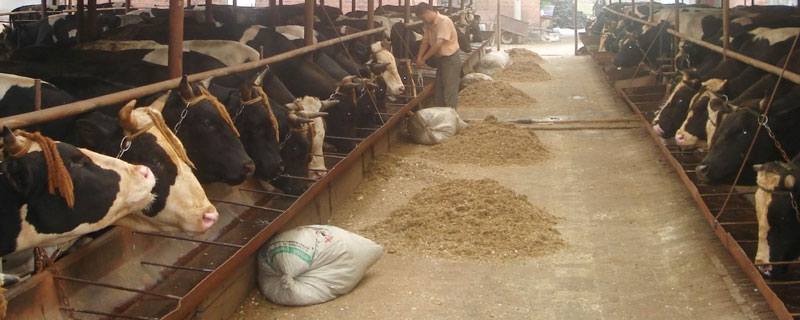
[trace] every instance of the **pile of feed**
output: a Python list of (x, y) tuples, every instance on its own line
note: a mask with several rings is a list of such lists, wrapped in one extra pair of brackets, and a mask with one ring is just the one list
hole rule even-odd
[(441, 169), (432, 167), (419, 160), (405, 158), (392, 154), (388, 153), (376, 157), (366, 172), (366, 176), (367, 180), (382, 180), (384, 181), (395, 178), (404, 179), (411, 179), (427, 181), (432, 180), (441, 179), (445, 177), (445, 172)]
[(481, 81), (468, 86), (459, 93), (459, 107), (475, 108), (496, 107), (504, 108), (509, 107), (526, 107), (536, 102), (536, 100), (525, 93), (506, 82), (502, 81)]
[(550, 80), (552, 79), (551, 75), (538, 64), (532, 61), (527, 61), (519, 62), (512, 59), (513, 61), (511, 65), (499, 71), (492, 76), (496, 79), (501, 80), (521, 82), (534, 82)]
[(538, 54), (530, 50), (522, 48), (513, 48), (506, 51), (514, 62), (520, 63), (527, 62), (532, 62), (538, 64), (542, 64), (546, 61)]
[(508, 123), (500, 123), (491, 116), (483, 121), (470, 123), (470, 127), (463, 130), (443, 143), (430, 147), (423, 152), (423, 157), (446, 163), (459, 163), (474, 164), (483, 166), (528, 165), (539, 162), (549, 157), (549, 151), (540, 141), (532, 129), (519, 127)]
[(524, 195), (520, 195), (491, 179), (471, 180), (458, 179), (425, 188), (411, 199), (408, 204), (392, 212), (388, 219), (359, 232), (385, 245), (390, 252), (406, 255), (422, 255), (456, 259), (463, 258), (483, 260), (514, 260), (545, 255), (564, 247), (560, 232), (554, 228), (558, 219), (530, 203)]

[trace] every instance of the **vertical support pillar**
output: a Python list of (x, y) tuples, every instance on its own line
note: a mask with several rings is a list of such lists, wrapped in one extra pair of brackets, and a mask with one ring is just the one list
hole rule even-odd
[[(169, 32), (168, 55), (168, 62), (169, 78), (177, 78), (181, 77), (183, 73), (182, 60), (184, 16), (184, 11), (183, 0), (169, 0)], [(210, 7), (206, 7), (206, 11), (209, 12)]]
[[(304, 13), (304, 44), (307, 46), (314, 44), (314, 8), (316, 4), (314, 0), (305, 0)], [(309, 54), (305, 56), (310, 59), (313, 54)]]
[[(673, 28), (676, 32), (680, 32), (680, 7), (679, 0), (674, 0), (675, 4), (674, 9), (675, 20), (675, 24)], [(676, 58), (679, 49), (680, 41), (679, 37), (674, 37), (674, 48), (673, 57)], [(677, 59), (673, 59), (673, 70), (677, 71)]]
[(205, 3), (205, 12), (204, 10), (206, 24), (207, 23), (213, 23), (214, 21), (213, 12), (211, 9), (213, 3), (212, 0), (206, 0)]
[(79, 42), (83, 42), (87, 41), (86, 27), (85, 20), (85, 9), (84, 0), (77, 0), (76, 14), (78, 21), (78, 33), (77, 37)]
[(86, 29), (87, 39), (91, 41), (96, 39), (97, 21), (97, 0), (88, 0), (88, 16), (86, 24)]
[(722, 0), (722, 6), (723, 40), (723, 60), (727, 60), (727, 53), (729, 49), (730, 45), (730, 32), (729, 28), (730, 20), (729, 9), (730, 5), (729, 0)]
[(368, 0), (367, 13), (368, 11), (367, 18), (367, 29), (373, 29), (374, 27), (374, 12), (375, 8), (374, 4), (374, 0)]
[(648, 21), (653, 22), (655, 18), (653, 13), (654, 7), (654, 0), (650, 0), (649, 3), (649, 14)]
[(125, 13), (129, 13), (127, 12), (131, 11), (131, 0), (125, 0)]
[(186, 0), (186, 7), (191, 7), (192, 5), (192, 0)]
[[(404, 3), (404, 23), (408, 24), (409, 23), (411, 22), (411, 17), (410, 0), (405, 0)], [(400, 1), (402, 0), (398, 0)]]
[[(275, 7), (276, 5), (276, 0), (269, 0), (269, 7)], [(340, 0), (340, 4), (341, 2), (341, 0)], [(341, 5), (340, 6), (341, 8)]]
[(351, 0), (351, 12), (352, 12), (356, 11), (356, 0)]
[[(573, 33), (574, 39), (574, 55), (578, 56), (578, 20), (577, 22), (578, 13), (577, 15), (578, 9), (578, 0), (573, 0), (573, 15), (574, 29)], [(635, 0), (632, 0), (634, 13), (635, 15)]]
[(501, 25), (501, 4), (499, 0), (497, 1), (496, 12), (496, 21), (495, 32), (497, 47), (497, 48), (498, 53), (501, 49), (502, 36)]
[(48, 5), (47, 0), (41, 0), (40, 7), (41, 7), (40, 10), (41, 18), (43, 19), (47, 17), (47, 9)]

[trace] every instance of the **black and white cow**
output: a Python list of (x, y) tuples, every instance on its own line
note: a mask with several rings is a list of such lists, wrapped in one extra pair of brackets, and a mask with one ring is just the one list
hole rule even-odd
[(787, 163), (779, 161), (756, 165), (752, 168), (757, 172), (757, 181), (758, 189), (755, 194), (756, 213), (758, 222), (758, 242), (755, 263), (761, 272), (766, 276), (773, 279), (780, 279), (786, 277), (788, 265), (773, 265), (769, 263), (793, 261), (800, 257), (800, 213), (798, 209), (800, 205), (800, 190), (797, 182), (800, 172), (798, 165), (799, 159), (795, 158), (792, 162)]
[(128, 215), (145, 209), (155, 198), (151, 192), (156, 182), (153, 173), (146, 166), (132, 165), (120, 160), (66, 144), (53, 141), (40, 135), (21, 132), (13, 133), (6, 128), (3, 137), (5, 158), (0, 167), (0, 211), (0, 231), (0, 256), (38, 246), (54, 244), (73, 239), (79, 236), (105, 228)]
[(208, 230), (218, 219), (218, 212), (207, 198), (201, 185), (192, 172), (192, 165), (181, 142), (167, 127), (158, 109), (162, 109), (168, 95), (164, 95), (151, 106), (134, 109), (134, 100), (120, 110), (118, 119), (99, 112), (94, 112), (78, 120), (76, 127), (80, 145), (110, 156), (115, 156), (127, 162), (146, 166), (151, 169), (157, 179), (153, 192), (157, 198), (152, 204), (137, 214), (127, 216), (116, 223), (139, 231), (184, 232), (199, 233)]
[[(731, 183), (740, 167), (744, 163), (745, 167), (739, 184), (755, 184), (755, 174), (752, 170), (753, 165), (781, 159), (781, 154), (770, 137), (765, 126), (758, 133), (755, 137), (762, 113), (767, 104), (766, 99), (762, 99), (758, 109), (746, 108), (742, 107), (730, 113), (719, 123), (708, 153), (696, 169), (699, 178), (703, 181), (711, 183)], [(800, 152), (800, 140), (795, 138), (800, 135), (800, 106), (795, 102), (800, 98), (800, 94), (795, 90), (788, 94), (775, 98), (766, 116), (768, 125), (777, 140), (790, 157)], [(749, 157), (745, 159), (746, 152), (755, 138), (755, 142)]]
[[(5, 73), (0, 73), (0, 117), (2, 117), (34, 111), (35, 97), (35, 80), (31, 78)], [(68, 93), (47, 82), (41, 82), (41, 100), (42, 106), (55, 106), (73, 102), (75, 99)], [(72, 124), (74, 121), (74, 117), (70, 117), (57, 120), (43, 125), (39, 125), (28, 128), (30, 130), (43, 132), (46, 136), (64, 139), (72, 132)]]

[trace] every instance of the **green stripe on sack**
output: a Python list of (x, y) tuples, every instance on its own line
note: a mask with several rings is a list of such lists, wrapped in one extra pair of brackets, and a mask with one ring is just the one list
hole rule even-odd
[(276, 271), (276, 267), (273, 264), (275, 255), (284, 253), (291, 254), (306, 262), (310, 267), (312, 262), (312, 258), (309, 254), (304, 251), (293, 246), (279, 246), (274, 248), (269, 251), (270, 259), (269, 264), (272, 269)]

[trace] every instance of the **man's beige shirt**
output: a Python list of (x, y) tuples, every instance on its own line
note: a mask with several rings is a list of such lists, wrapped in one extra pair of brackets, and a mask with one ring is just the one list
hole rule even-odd
[(437, 38), (443, 40), (442, 46), (436, 55), (437, 57), (454, 55), (459, 49), (457, 33), (453, 21), (448, 17), (437, 13), (437, 17), (432, 24), (425, 24), (424, 29), (424, 38), (431, 46), (436, 43)]

